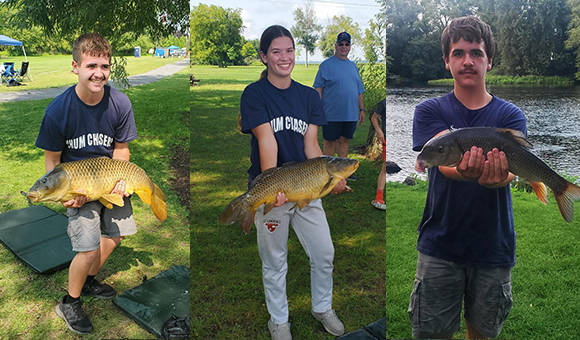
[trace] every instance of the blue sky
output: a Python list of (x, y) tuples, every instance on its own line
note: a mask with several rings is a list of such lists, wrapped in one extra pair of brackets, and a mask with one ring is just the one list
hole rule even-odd
[[(219, 6), (226, 8), (242, 8), (242, 17), (245, 28), (243, 34), (245, 38), (250, 39), (260, 38), (261, 32), (271, 25), (278, 24), (290, 29), (294, 24), (293, 11), (298, 7), (304, 7), (306, 2), (299, 0), (210, 0), (203, 1), (196, 0), (190, 0), (191, 6), (196, 6), (200, 3)], [(319, 25), (326, 26), (334, 15), (344, 15), (352, 18), (354, 22), (357, 22), (361, 30), (361, 34), (364, 34), (364, 29), (369, 27), (368, 20), (373, 19), (380, 10), (380, 5), (373, 0), (349, 0), (339, 1), (319, 0), (317, 1), (311, 1), (314, 7), (317, 17)], [(363, 57), (362, 49), (354, 45), (349, 58)], [(322, 57), (321, 52), (317, 50), (314, 55), (309, 56), (309, 61), (322, 61)], [(305, 58), (303, 50), (301, 56), (297, 58), (297, 62), (304, 61)]]

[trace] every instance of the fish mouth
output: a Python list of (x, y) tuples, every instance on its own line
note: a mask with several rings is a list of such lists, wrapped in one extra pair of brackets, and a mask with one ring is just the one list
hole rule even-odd
[(427, 167), (427, 165), (425, 161), (421, 159), (417, 159), (415, 166), (415, 169), (417, 172), (424, 173)]
[(25, 197), (26, 197), (30, 204), (30, 201), (34, 202), (34, 203), (38, 202), (39, 196), (40, 195), (36, 192), (30, 192), (20, 191), (20, 195), (21, 194)]

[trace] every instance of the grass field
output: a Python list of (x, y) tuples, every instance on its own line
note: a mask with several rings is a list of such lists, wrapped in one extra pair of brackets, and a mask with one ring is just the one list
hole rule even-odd
[[(181, 205), (174, 186), (178, 178), (178, 171), (175, 167), (175, 161), (178, 157), (189, 159), (189, 107), (187, 87), (188, 69), (180, 73), (151, 84), (135, 87), (124, 91), (132, 101), (139, 138), (130, 143), (131, 161), (142, 167), (156, 184), (160, 186), (167, 196), (168, 218), (163, 224), (157, 220), (149, 207), (136, 197), (132, 199), (135, 219), (138, 227), (137, 234), (127, 237), (114, 252), (96, 278), (112, 285), (119, 293), (141, 284), (143, 276), (151, 277), (176, 264), (190, 266), (189, 209)], [(69, 339), (82, 338), (69, 331), (64, 323), (55, 313), (55, 307), (67, 290), (68, 268), (46, 275), (35, 274), (4, 247), (0, 245), (0, 339)], [(44, 153), (34, 145), (45, 109), (51, 99), (0, 104), (0, 213), (27, 207), (26, 199), (18, 193), (22, 190), (28, 190), (37, 179), (44, 174)], [(155, 339), (152, 335), (129, 318), (109, 301), (104, 301), (87, 298), (84, 302), (84, 307), (95, 327), (95, 333), (81, 337), (87, 339)], [(48, 207), (59, 212), (65, 212), (61, 204), (47, 203)]]
[[(577, 211), (575, 223), (565, 223), (552, 196), (548, 207), (541, 204), (534, 194), (517, 191), (513, 193), (515, 229), (517, 234), (516, 265), (512, 271), (513, 307), (500, 335), (500, 339), (566, 339), (577, 338), (580, 333), (580, 289), (577, 283), (580, 278), (580, 224)], [(415, 272), (417, 256), (416, 246), (417, 234), (416, 230), (421, 218), (426, 196), (426, 182), (414, 188), (398, 183), (388, 183), (386, 191), (387, 211), (387, 230), (386, 275), (388, 288), (386, 293), (387, 337), (399, 339), (412, 338), (411, 329), (407, 310)], [(462, 331), (455, 334), (455, 338), (465, 338), (465, 326), (462, 321)]]
[[(29, 56), (28, 59), (33, 80), (24, 79), (25, 86), (8, 87), (4, 84), (0, 85), (0, 93), (16, 91), (24, 91), (38, 89), (68, 86), (75, 84), (77, 80), (77, 76), (72, 71), (72, 55), (44, 55), (42, 56)], [(175, 58), (156, 58), (149, 56), (143, 56), (139, 59), (128, 55), (126, 69), (130, 76), (144, 73), (170, 63), (180, 60)], [(16, 57), (8, 56), (0, 56), (0, 63), (9, 62), (14, 62), (15, 68), (19, 69), (24, 58), (23, 56)]]
[[(265, 304), (261, 273), (261, 263), (257, 248), (255, 227), (247, 237), (235, 226), (221, 226), (216, 219), (228, 202), (245, 191), (247, 187), (247, 170), (250, 164), (250, 137), (236, 131), (240, 97), (244, 88), (259, 77), (263, 67), (232, 67), (224, 68), (195, 66), (190, 69), (192, 74), (201, 81), (199, 86), (192, 87), (191, 165), (192, 225), (192, 315), (193, 339), (270, 339), (267, 323), (269, 316)], [(326, 196), (323, 201), (335, 247), (333, 305), (349, 333), (385, 316), (385, 212), (374, 209), (370, 204), (374, 196), (380, 163), (369, 160), (353, 152), (348, 156), (360, 159), (361, 165), (357, 171), (358, 181), (350, 184), (354, 192)], [(293, 338), (302, 339), (333, 339), (310, 314), (309, 262), (295, 234), (291, 231), (289, 241), (287, 287)], [(306, 85), (312, 85), (317, 68), (297, 65), (292, 78)], [(364, 144), (370, 123), (367, 121), (358, 129), (352, 142), (353, 146)]]

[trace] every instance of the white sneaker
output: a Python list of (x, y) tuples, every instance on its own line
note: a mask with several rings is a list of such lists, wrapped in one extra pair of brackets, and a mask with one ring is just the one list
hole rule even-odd
[(386, 205), (385, 203), (381, 203), (374, 200), (371, 202), (371, 206), (372, 205), (376, 208), (380, 210), (386, 210)]
[(342, 322), (338, 318), (334, 310), (331, 309), (323, 313), (317, 313), (311, 310), (311, 313), (316, 319), (322, 323), (326, 331), (332, 335), (339, 336), (344, 334), (344, 326)]
[(282, 324), (278, 324), (274, 323), (271, 319), (268, 322), (268, 327), (270, 331), (272, 339), (273, 340), (292, 340), (292, 338), (290, 330), (290, 323), (288, 322)]

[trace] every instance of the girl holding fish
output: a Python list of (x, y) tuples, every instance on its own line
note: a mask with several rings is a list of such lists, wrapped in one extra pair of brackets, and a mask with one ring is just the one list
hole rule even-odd
[[(284, 27), (276, 25), (268, 28), (263, 32), (260, 42), (260, 56), (267, 69), (263, 72), (260, 80), (247, 86), (241, 98), (241, 131), (251, 135), (251, 166), (249, 170), (249, 185), (264, 170), (290, 162), (300, 161), (321, 156), (322, 152), (318, 143), (318, 126), (326, 124), (322, 103), (318, 94), (314, 89), (295, 82), (291, 77), (295, 61), (295, 45), (291, 33)], [(291, 224), (310, 259), (311, 267), (312, 313), (324, 326), (329, 333), (337, 336), (344, 334), (344, 327), (332, 308), (332, 278), (334, 250), (325, 213), (320, 199), (316, 199), (302, 209), (289, 209), (295, 204), (289, 202), (283, 193), (278, 193), (276, 206), (265, 215), (263, 206), (259, 207), (254, 220), (257, 230), (258, 249), (262, 262), (263, 279), (267, 308), (271, 316), (268, 326), (273, 339), (291, 339), (288, 305), (286, 293), (287, 254), (289, 226)], [(339, 193), (345, 189), (346, 184), (343, 179), (332, 192)]]

